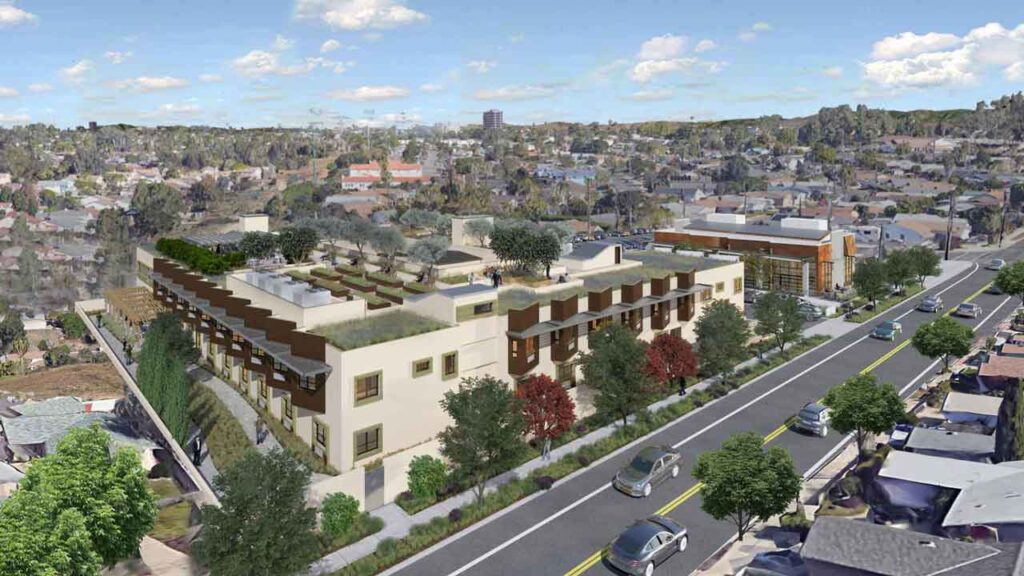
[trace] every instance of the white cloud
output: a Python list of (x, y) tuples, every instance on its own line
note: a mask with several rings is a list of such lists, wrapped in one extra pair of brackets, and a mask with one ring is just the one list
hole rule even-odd
[(958, 45), (961, 41), (955, 34), (937, 33), (931, 32), (921, 35), (910, 32), (904, 32), (897, 35), (884, 38), (874, 43), (871, 57), (876, 60), (892, 60), (916, 56), (920, 54), (942, 50)]
[(322, 43), (320, 50), (321, 53), (327, 53), (338, 49), (342, 46), (340, 42), (334, 39), (329, 39)]
[(709, 39), (700, 40), (695, 46), (693, 51), (696, 53), (701, 53), (716, 49), (718, 45), (713, 41)]
[(39, 93), (48, 92), (53, 90), (54, 88), (51, 84), (45, 83), (33, 83), (28, 86), (29, 92)]
[(12, 114), (0, 113), (0, 125), (19, 125), (31, 123), (31, 117), (25, 113), (18, 113)]
[(342, 73), (355, 64), (351, 61), (341, 62), (319, 57), (308, 57), (300, 62), (289, 64), (282, 64), (277, 53), (264, 50), (253, 50), (246, 54), (232, 61), (232, 65), (236, 72), (244, 76), (257, 78), (269, 75), (290, 76), (308, 73), (318, 68), (330, 68), (336, 73)]
[(220, 74), (207, 73), (199, 75), (199, 81), (206, 83), (211, 83), (220, 82), (224, 79)]
[(438, 92), (443, 91), (445, 87), (441, 84), (433, 83), (424, 83), (419, 86), (419, 91), (426, 93), (434, 93)]
[(350, 89), (341, 89), (332, 91), (327, 94), (330, 98), (337, 100), (354, 101), (360, 102), (369, 101), (376, 101), (394, 99), (406, 97), (409, 93), (408, 89), (396, 86), (361, 86), (361, 87)]
[(0, 28), (8, 27), (35, 21), (38, 20), (36, 16), (11, 4), (0, 4)]
[(756, 39), (757, 35), (755, 32), (749, 31), (744, 31), (739, 34), (738, 37), (741, 41), (746, 42), (751, 42)]
[(744, 42), (751, 42), (755, 40), (761, 32), (762, 33), (773, 31), (773, 27), (771, 24), (764, 22), (757, 22), (748, 29), (741, 31), (738, 35), (739, 39)]
[(683, 37), (670, 34), (666, 34), (653, 37), (642, 43), (637, 59), (641, 60), (664, 60), (674, 58), (681, 53), (685, 45), (686, 39)]
[(751, 26), (751, 30), (757, 32), (765, 32), (773, 30), (773, 26), (771, 24), (764, 22), (758, 22)]
[(272, 45), (272, 49), (276, 52), (280, 52), (285, 51), (291, 49), (294, 45), (294, 40), (287, 38), (280, 34), (277, 34)]
[(635, 81), (641, 83), (645, 83), (660, 75), (685, 71), (690, 70), (700, 61), (696, 58), (688, 57), (663, 60), (652, 60), (642, 61), (635, 64), (630, 73), (630, 77)]
[(182, 103), (180, 104), (171, 103), (162, 105), (155, 110), (142, 114), (142, 117), (150, 119), (171, 118), (194, 117), (202, 112), (202, 108), (194, 103)]
[(91, 60), (83, 59), (70, 66), (60, 70), (59, 74), (64, 81), (70, 84), (79, 84), (84, 81), (85, 77), (93, 68), (93, 64)]
[(157, 77), (152, 77), (142, 76), (137, 78), (114, 81), (110, 83), (111, 87), (118, 90), (131, 90), (141, 92), (151, 92), (172, 89), (182, 88), (189, 85), (188, 80), (169, 76)]
[(628, 96), (628, 99), (636, 101), (658, 101), (671, 99), (674, 94), (672, 90), (665, 88), (659, 88), (661, 89), (643, 90), (634, 92)]
[(107, 51), (103, 55), (107, 60), (116, 65), (120, 64), (124, 62), (133, 56), (133, 53), (130, 51)]
[(477, 99), (484, 100), (493, 100), (516, 101), (546, 98), (554, 95), (555, 91), (553, 87), (538, 85), (508, 85), (494, 89), (483, 89), (479, 90), (474, 94)]
[(324, 61), (323, 66), (331, 68), (334, 73), (339, 74), (343, 73), (355, 66), (355, 61), (338, 61), (340, 62)]
[(872, 59), (863, 65), (864, 78), (881, 87), (894, 90), (917, 88), (962, 86), (974, 84), (988, 72), (994, 69), (1001, 71), (1004, 78), (1012, 81), (1021, 79), (1024, 62), (1024, 23), (1010, 30), (998, 23), (990, 23), (973, 29), (961, 37), (948, 33), (929, 32), (922, 35), (908, 32), (884, 38), (873, 45)]
[(10, 87), (6, 87), (0, 86), (0, 98), (13, 98), (19, 96), (19, 92), (15, 89)]
[(388, 29), (428, 20), (427, 15), (404, 5), (400, 0), (297, 0), (294, 13), (298, 20), (319, 20), (333, 28), (345, 30)]
[(485, 74), (497, 66), (497, 62), (493, 60), (474, 60), (467, 63), (466, 66), (477, 74)]
[(829, 78), (838, 79), (842, 77), (844, 73), (843, 67), (839, 66), (830, 66), (823, 69), (822, 72), (823, 75)]
[(604, 82), (609, 80), (611, 76), (620, 70), (629, 66), (629, 60), (622, 58), (620, 58), (605, 64), (603, 64), (595, 68), (590, 72), (589, 77), (595, 81)]

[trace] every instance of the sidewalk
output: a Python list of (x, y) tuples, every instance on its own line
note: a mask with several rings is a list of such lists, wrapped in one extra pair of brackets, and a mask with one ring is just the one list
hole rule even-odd
[(203, 368), (197, 367), (191, 370), (190, 374), (194, 380), (212, 390), (215, 394), (228, 409), (245, 431), (246, 435), (252, 440), (256, 449), (263, 453), (282, 448), (280, 444), (270, 431), (269, 427), (265, 428), (267, 436), (262, 444), (255, 444), (256, 432), (256, 420), (262, 416), (241, 396), (238, 390)]

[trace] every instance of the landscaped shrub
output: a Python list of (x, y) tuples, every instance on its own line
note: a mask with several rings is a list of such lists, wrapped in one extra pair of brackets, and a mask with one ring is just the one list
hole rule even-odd
[(359, 514), (359, 503), (354, 497), (338, 492), (329, 495), (325, 498), (321, 506), (321, 529), (328, 535), (335, 538), (345, 535), (352, 527)]
[(533, 478), (538, 489), (543, 490), (550, 490), (556, 480), (550, 476), (541, 476)]
[(587, 455), (583, 454), (577, 454), (577, 461), (581, 467), (588, 467), (591, 463), (591, 459)]
[(460, 521), (463, 517), (463, 513), (461, 508), (456, 508), (451, 510), (448, 514), (448, 521), (452, 523), (456, 523)]
[(417, 498), (429, 498), (436, 497), (437, 493), (444, 487), (447, 481), (448, 473), (447, 465), (442, 460), (426, 455), (422, 455), (413, 458), (409, 465), (408, 480), (410, 490)]
[(245, 253), (237, 252), (222, 254), (217, 254), (205, 248), (200, 247), (178, 238), (162, 238), (156, 244), (156, 248), (161, 254), (185, 264), (191, 269), (206, 275), (220, 275), (232, 269), (244, 266), (245, 262)]

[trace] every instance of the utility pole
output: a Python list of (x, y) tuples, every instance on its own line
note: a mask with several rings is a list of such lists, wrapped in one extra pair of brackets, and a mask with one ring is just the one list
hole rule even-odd
[(950, 192), (950, 204), (947, 225), (946, 237), (944, 255), (944, 260), (950, 260), (950, 252), (952, 241), (953, 222), (956, 209), (956, 198), (957, 192), (955, 189)]
[(1002, 247), (1005, 225), (1005, 219), (1007, 211), (1007, 198), (1009, 191), (1005, 189), (1003, 196), (1004, 196), (1001, 209), (1000, 223), (999, 234), (998, 247)]

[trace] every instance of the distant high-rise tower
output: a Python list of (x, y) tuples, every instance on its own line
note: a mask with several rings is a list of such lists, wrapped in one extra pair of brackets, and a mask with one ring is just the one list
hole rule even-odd
[(496, 130), (502, 128), (503, 124), (503, 114), (502, 110), (493, 109), (483, 112), (483, 128), (486, 130)]

